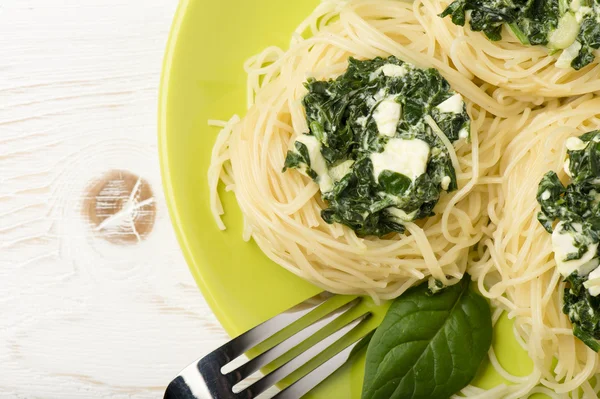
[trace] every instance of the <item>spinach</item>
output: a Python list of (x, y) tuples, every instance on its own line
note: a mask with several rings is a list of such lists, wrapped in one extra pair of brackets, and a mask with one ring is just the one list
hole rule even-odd
[(411, 289), (394, 301), (384, 319), (372, 338), (368, 347), (362, 399), (405, 399), (448, 398), (463, 388), (473, 379), (491, 344), (493, 330), (489, 305), (484, 298), (470, 289), (470, 275), (465, 275), (462, 281), (435, 294), (430, 293), (427, 282)]
[[(542, 208), (537, 218), (550, 234), (556, 229), (555, 222), (560, 221), (563, 231), (574, 233), (577, 238), (572, 245), (578, 250), (569, 254), (564, 261), (580, 259), (589, 250), (590, 245), (600, 243), (600, 131), (593, 131), (580, 136), (581, 143), (572, 150), (568, 150), (568, 159), (566, 167), (571, 175), (571, 183), (564, 187), (555, 172), (548, 172), (540, 182), (537, 195), (537, 200)], [(584, 285), (589, 279), (590, 270), (576, 270), (564, 278), (568, 285), (564, 292), (563, 311), (569, 318), (573, 326), (574, 335), (595, 351), (600, 350), (600, 345), (596, 340), (600, 340), (600, 297), (592, 295)], [(594, 257), (598, 258), (599, 254), (595, 252)]]
[(284, 171), (288, 168), (300, 168), (306, 166), (305, 172), (313, 179), (315, 179), (318, 177), (315, 171), (310, 168), (311, 165), (309, 152), (305, 144), (299, 142), (295, 142), (295, 151), (289, 151), (286, 156)]
[(577, 57), (572, 62), (572, 67), (578, 70), (594, 61), (595, 57), (593, 51), (600, 48), (600, 25), (598, 22), (597, 16), (591, 15), (585, 18), (582, 22), (579, 34), (577, 40), (582, 46)]
[(470, 26), (473, 31), (483, 31), (490, 40), (496, 41), (501, 39), (502, 25), (507, 24), (514, 31), (524, 44), (546, 44), (549, 33), (558, 26), (559, 16), (559, 0), (535, 0), (531, 1), (517, 0), (456, 0), (447, 7), (440, 15), (441, 17), (452, 16), (452, 21), (457, 25), (464, 26), (466, 19), (466, 13), (470, 11)]
[(451, 15), (453, 23), (457, 25), (464, 26), (466, 19), (466, 13), (470, 10), (470, 25), (472, 30), (477, 31), (483, 31), (490, 40), (496, 41), (501, 39), (501, 31), (503, 23), (514, 23), (517, 18), (517, 7), (509, 0), (456, 0), (447, 7), (440, 15), (442, 18)]
[(570, 287), (566, 288), (564, 294), (563, 312), (568, 316), (573, 326), (574, 335), (597, 353), (600, 349), (600, 343), (596, 340), (600, 339), (600, 298), (592, 296), (583, 285), (587, 278), (574, 273), (565, 279), (570, 283)]
[(399, 196), (406, 192), (409, 188), (411, 184), (411, 179), (404, 175), (399, 173), (390, 171), (389, 170), (385, 170), (379, 175), (378, 179), (380, 186), (388, 193)]
[(565, 187), (553, 171), (547, 173), (541, 180), (538, 188), (537, 199), (542, 209), (538, 215), (538, 219), (548, 232), (553, 232), (552, 224), (557, 220), (570, 224), (577, 223), (582, 224), (582, 233), (593, 242), (600, 242), (600, 209), (599, 205), (600, 181), (600, 131), (593, 131), (578, 137), (586, 146), (582, 150), (568, 151), (568, 166), (571, 176), (571, 183)]
[[(454, 169), (447, 149), (424, 119), (429, 115), (451, 142), (469, 137), (470, 121), (463, 103), (459, 112), (444, 112), (436, 107), (456, 94), (436, 69), (419, 69), (394, 57), (360, 61), (350, 57), (347, 72), (335, 79), (324, 81), (310, 79), (304, 84), (308, 91), (303, 100), (309, 132), (302, 139), (316, 140), (315, 150), (310, 150), (297, 140), (287, 154), (283, 171), (294, 167), (321, 185), (321, 195), (327, 206), (320, 215), (328, 223), (340, 223), (350, 227), (361, 236), (383, 236), (394, 232), (403, 234), (406, 222), (431, 216), (442, 192), (446, 187), (443, 181), (448, 184), (446, 191), (452, 191), (458, 188)], [(372, 155), (385, 152), (387, 143), (394, 139), (423, 141), (430, 148), (425, 173), (412, 178), (396, 171), (385, 169), (375, 177)], [(393, 101), (400, 106), (401, 112), (395, 131), (390, 135), (379, 131), (376, 113), (382, 101)], [(322, 157), (328, 172), (316, 170), (310, 157)], [(334, 171), (348, 162), (352, 163), (342, 176)], [(385, 73), (385, 68), (396, 68), (399, 73)], [(401, 211), (405, 217), (399, 217), (397, 210)]]
[[(558, 45), (552, 41), (552, 33), (560, 28), (561, 19), (569, 13), (571, 17), (563, 20), (578, 30), (576, 40), (581, 46), (578, 52), (573, 59), (568, 59), (572, 68), (578, 70), (594, 61), (595, 57), (593, 51), (600, 48), (600, 1), (596, 0), (455, 0), (441, 13), (440, 17), (451, 16), (453, 23), (463, 27), (467, 19), (467, 13), (470, 13), (469, 25), (473, 31), (482, 31), (491, 41), (499, 41), (502, 37), (502, 27), (506, 25), (524, 45), (541, 45), (548, 46), (553, 50), (561, 50), (572, 44), (573, 40)], [(564, 40), (566, 36), (561, 33), (556, 40)]]

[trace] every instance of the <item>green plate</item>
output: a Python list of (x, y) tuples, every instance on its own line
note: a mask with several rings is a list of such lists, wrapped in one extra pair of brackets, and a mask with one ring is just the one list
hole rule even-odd
[[(159, 141), (164, 188), (174, 228), (191, 271), (209, 305), (227, 332), (235, 336), (316, 293), (319, 289), (293, 275), (269, 260), (253, 242), (247, 243), (242, 240), (241, 214), (232, 195), (224, 195), (226, 232), (218, 230), (210, 212), (207, 174), (212, 146), (218, 130), (207, 125), (209, 118), (226, 120), (236, 113), (243, 116), (245, 108), (245, 76), (242, 65), (247, 58), (269, 45), (286, 46), (293, 30), (318, 4), (317, 0), (284, 1), (278, 0), (182, 0), (175, 17), (165, 57), (159, 105)], [(314, 391), (310, 398), (360, 398), (364, 355), (343, 368)], [(516, 375), (525, 375), (532, 369), (531, 361), (512, 337), (511, 322), (502, 318), (495, 332), (494, 343), (500, 362)], [(505, 382), (489, 365), (485, 364), (476, 380), (476, 385), (487, 388)], [(379, 308), (372, 323), (376, 323), (383, 316), (385, 309)]]

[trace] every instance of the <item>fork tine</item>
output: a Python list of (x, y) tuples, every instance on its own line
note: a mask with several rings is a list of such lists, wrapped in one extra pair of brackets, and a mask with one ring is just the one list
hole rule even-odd
[(270, 399), (299, 399), (331, 375), (349, 360), (352, 355), (355, 348), (362, 344), (362, 340), (372, 333), (368, 333), (351, 344), (331, 358), (277, 394)]
[(269, 338), (286, 327), (322, 305), (322, 304), (335, 295), (328, 292), (322, 292), (316, 295), (268, 320), (235, 338), (217, 350), (221, 353), (221, 358), (225, 358), (225, 364), (240, 356), (253, 347)]
[(166, 393), (170, 395), (177, 391), (181, 391), (180, 386), (182, 382), (190, 388), (203, 388), (209, 392), (210, 397), (217, 398), (234, 398), (235, 394), (231, 391), (235, 383), (230, 383), (230, 378), (222, 375), (221, 368), (250, 349), (287, 327), (294, 322), (323, 305), (335, 295), (328, 292), (322, 292), (270, 319), (232, 340), (190, 365), (179, 374), (178, 382), (172, 384)]
[(326, 349), (337, 341), (351, 331), (369, 317), (372, 313), (365, 313), (358, 317), (327, 337), (322, 340), (295, 358), (286, 363), (274, 371), (268, 374), (247, 388), (236, 394), (236, 398), (253, 398), (259, 395), (267, 389), (277, 383), (308, 362), (316, 357)]
[(360, 297), (349, 302), (325, 315), (319, 320), (299, 331), (294, 335), (256, 357), (247, 362), (235, 370), (226, 375), (232, 385), (241, 381), (253, 373), (281, 356), (311, 336), (325, 326), (329, 324), (352, 309), (362, 301)]

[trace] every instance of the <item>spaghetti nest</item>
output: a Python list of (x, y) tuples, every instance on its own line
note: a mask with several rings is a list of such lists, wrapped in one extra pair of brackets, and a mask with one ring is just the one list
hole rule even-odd
[[(391, 0), (323, 1), (295, 32), (288, 50), (272, 47), (251, 58), (244, 67), (248, 75), (247, 115), (224, 123), (213, 150), (209, 178), (212, 212), (223, 230), (219, 185), (234, 193), (244, 217), (246, 240), (253, 239), (268, 257), (291, 272), (327, 290), (343, 294), (367, 294), (377, 302), (394, 298), (429, 276), (442, 286), (456, 283), (468, 269), (484, 295), (495, 305), (494, 322), (505, 312), (515, 320), (515, 335), (535, 364), (532, 374), (520, 378), (504, 371), (491, 348), (489, 359), (499, 373), (513, 384), (486, 391), (470, 386), (461, 392), (468, 397), (495, 398), (520, 398), (539, 392), (558, 398), (596, 397), (600, 383), (589, 384), (599, 368), (598, 355), (575, 338), (568, 317), (562, 312), (565, 283), (556, 268), (551, 237), (538, 220), (537, 185), (546, 172), (555, 170), (562, 179), (566, 138), (600, 128), (599, 101), (588, 93), (600, 89), (599, 67), (595, 60), (578, 70), (555, 67), (556, 58), (543, 47), (525, 47), (503, 27), (501, 40), (492, 42), (482, 34), (438, 17), (450, 2), (431, 0), (417, 0), (411, 3)], [(470, 134), (452, 143), (439, 128), (437, 133), (452, 161), (453, 177), (430, 175), (437, 192), (415, 206), (418, 217), (407, 217), (402, 224), (362, 225), (357, 236), (354, 214), (348, 216), (333, 209), (337, 218), (324, 218), (322, 212), (332, 206), (332, 199), (320, 194), (335, 187), (337, 180), (323, 180), (325, 160), (316, 163), (311, 151), (318, 146), (315, 131), (322, 135), (318, 106), (308, 118), (320, 123), (309, 127), (304, 100), (308, 91), (305, 82), (332, 81), (347, 72), (350, 59), (362, 60), (387, 59), (393, 55), (397, 65), (381, 65), (395, 74), (407, 63), (417, 68), (435, 68), (465, 103), (470, 123)], [(328, 162), (358, 175), (355, 164), (367, 157), (349, 156), (351, 148)], [(360, 125), (367, 114), (360, 101), (349, 101), (357, 115), (354, 125)], [(401, 112), (398, 104), (386, 97), (393, 115)], [(317, 91), (327, 101), (331, 95), (320, 83)], [(557, 97), (579, 94), (583, 96), (566, 100)], [(428, 124), (434, 130), (435, 121), (429, 116)], [(364, 187), (378, 187), (376, 179)]]
[[(469, 250), (483, 238), (484, 227), (488, 224), (486, 174), (497, 163), (512, 132), (525, 122), (522, 112), (532, 105), (521, 99), (497, 97), (489, 84), (477, 85), (449, 64), (450, 55), (423, 27), (413, 9), (417, 5), (396, 1), (349, 1), (324, 1), (297, 30), (288, 51), (270, 48), (249, 60), (245, 66), (248, 76), (248, 114), (241, 120), (234, 118), (225, 125), (214, 148), (209, 178), (212, 191), (211, 206), (220, 226), (224, 227), (218, 216), (223, 213), (217, 188), (220, 181), (234, 193), (244, 216), (246, 240), (252, 238), (269, 258), (293, 273), (333, 292), (344, 294), (366, 294), (378, 301), (397, 297), (414, 284), (430, 276), (447, 285), (461, 278), (466, 269)], [(454, 146), (457, 191), (443, 194), (433, 210), (434, 215), (423, 220), (405, 223), (406, 232), (377, 237), (360, 237), (351, 229), (341, 224), (324, 222), (320, 212), (327, 207), (319, 194), (319, 185), (296, 170), (282, 171), (287, 153), (299, 135), (309, 130), (301, 101), (307, 92), (304, 83), (309, 77), (318, 80), (334, 79), (348, 68), (348, 58), (371, 59), (391, 55), (422, 68), (434, 66), (465, 99), (467, 111), (472, 121), (470, 140), (462, 140)]]
[(492, 41), (481, 32), (471, 30), (468, 21), (462, 26), (455, 25), (450, 17), (442, 18), (438, 16), (453, 2), (448, 0), (417, 0), (414, 4), (415, 12), (423, 27), (448, 56), (453, 65), (465, 76), (479, 79), (499, 88), (495, 93), (498, 98), (512, 97), (535, 102), (541, 104), (545, 97), (561, 97), (585, 94), (600, 90), (600, 81), (597, 77), (600, 72), (599, 60), (593, 56), (587, 65), (578, 70), (566, 65), (557, 67), (557, 62), (562, 54), (561, 50), (555, 53), (542, 45), (531, 46), (523, 44), (514, 32), (507, 28), (507, 24), (502, 25), (500, 40)]
[(472, 253), (469, 271), (477, 281), (481, 292), (498, 306), (498, 310), (508, 312), (508, 316), (515, 319), (514, 330), (518, 339), (533, 361), (534, 369), (531, 375), (524, 377), (505, 376), (515, 383), (510, 398), (518, 398), (527, 394), (540, 382), (555, 392), (557, 397), (580, 397), (578, 389), (582, 389), (586, 397), (597, 397), (598, 383), (594, 390), (588, 381), (598, 372), (599, 363), (597, 354), (574, 336), (568, 316), (563, 313), (565, 282), (556, 265), (552, 239), (538, 219), (540, 207), (536, 199), (539, 183), (547, 172), (555, 172), (563, 182), (569, 179), (564, 170), (567, 139), (600, 128), (599, 110), (600, 100), (587, 95), (562, 106), (557, 102), (548, 103), (545, 108), (530, 115), (531, 121), (516, 134), (506, 149), (496, 173), (499, 185), (490, 187), (488, 208), (491, 224), (485, 228), (485, 236), (476, 253)]

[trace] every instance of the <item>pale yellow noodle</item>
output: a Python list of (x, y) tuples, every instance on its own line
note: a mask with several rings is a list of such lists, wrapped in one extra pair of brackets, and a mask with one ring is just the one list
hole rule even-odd
[(538, 205), (536, 200), (537, 186), (544, 173), (552, 170), (558, 173), (563, 181), (567, 181), (562, 166), (566, 157), (565, 142), (568, 137), (599, 128), (600, 98), (587, 97), (582, 101), (572, 101), (562, 107), (539, 111), (513, 138), (504, 151), (497, 174), (502, 189), (494, 192), (495, 200), (488, 204), (495, 209), (490, 209), (492, 228), (485, 231), (486, 238), (482, 239), (483, 251), (470, 259), (470, 271), (483, 293), (502, 309), (509, 311), (509, 317), (515, 318), (515, 333), (534, 363), (534, 373), (540, 376), (516, 383), (520, 393), (533, 392), (531, 382), (535, 379), (556, 394), (571, 398), (579, 397), (579, 389), (583, 390), (585, 397), (596, 397), (589, 381), (599, 372), (598, 355), (573, 336), (572, 329), (567, 317), (562, 312), (562, 295), (565, 285), (555, 266), (550, 236), (537, 220)]
[(506, 26), (502, 32), (502, 40), (493, 42), (487, 39), (483, 33), (472, 31), (466, 23), (464, 27), (454, 25), (449, 17), (440, 20), (439, 15), (453, 0), (416, 0), (413, 8), (426, 28), (445, 52), (449, 54), (453, 62), (463, 74), (474, 76), (499, 88), (510, 96), (528, 95), (540, 97), (560, 97), (584, 94), (600, 90), (600, 65), (597, 60), (578, 71), (571, 68), (557, 68), (554, 63), (560, 54), (550, 55), (548, 50), (542, 46), (523, 46)]
[[(219, 180), (234, 193), (244, 218), (244, 240), (253, 239), (270, 259), (295, 274), (335, 293), (369, 295), (377, 302), (398, 297), (410, 287), (432, 276), (448, 284), (456, 283), (468, 268), (482, 293), (495, 304), (494, 324), (505, 310), (514, 321), (516, 339), (533, 360), (534, 370), (522, 378), (506, 372), (491, 349), (489, 357), (492, 365), (514, 385), (500, 385), (488, 391), (468, 385), (457, 397), (484, 398), (520, 398), (539, 391), (553, 398), (579, 397), (579, 386), (587, 396), (596, 393), (588, 381), (598, 372), (598, 357), (573, 337), (570, 324), (561, 311), (563, 283), (555, 269), (550, 239), (537, 220), (536, 187), (542, 175), (549, 170), (560, 170), (566, 137), (600, 126), (600, 101), (588, 94), (565, 101), (546, 97), (587, 93), (600, 88), (597, 62), (578, 72), (554, 68), (554, 58), (538, 47), (525, 48), (505, 31), (505, 40), (493, 44), (481, 34), (436, 17), (446, 3), (438, 0), (417, 0), (413, 2), (390, 0), (325, 0), (294, 32), (288, 50), (272, 47), (246, 61), (248, 112), (241, 121), (237, 117), (221, 125), (208, 175), (211, 208), (219, 227), (226, 228), (220, 218), (223, 212), (217, 188)], [(464, 98), (472, 121), (471, 141), (452, 143), (428, 120), (449, 151), (457, 173), (458, 191), (442, 195), (431, 218), (407, 224), (407, 233), (378, 238), (362, 238), (346, 226), (325, 224), (319, 212), (325, 207), (316, 184), (295, 170), (282, 171), (286, 152), (297, 136), (309, 131), (301, 101), (307, 90), (303, 85), (307, 78), (331, 79), (345, 72), (349, 56), (365, 59), (392, 55), (423, 68), (435, 67)]]
[[(480, 160), (496, 159), (512, 133), (512, 127), (520, 118), (501, 118), (529, 108), (529, 103), (511, 99), (495, 100), (488, 86), (479, 87), (446, 63), (448, 58), (415, 17), (411, 4), (395, 1), (361, 0), (355, 1), (325, 1), (301, 24), (286, 51), (271, 47), (247, 61), (249, 111), (241, 122), (225, 126), (220, 136), (228, 139), (226, 143), (219, 142), (209, 175), (215, 215), (220, 224), (221, 209), (214, 182), (220, 178), (234, 191), (245, 218), (245, 238), (253, 238), (267, 255), (295, 274), (334, 292), (371, 295), (376, 301), (397, 296), (414, 283), (431, 275), (446, 282), (448, 276), (459, 277), (465, 272), (468, 250), (480, 240), (487, 222), (487, 191), (477, 189), (479, 180), (495, 162), (481, 166)], [(407, 226), (407, 233), (383, 239), (369, 237), (360, 239), (346, 226), (326, 224), (319, 215), (324, 205), (319, 197), (317, 185), (294, 170), (281, 173), (286, 151), (297, 135), (308, 131), (301, 100), (306, 91), (302, 83), (310, 76), (320, 79), (334, 78), (345, 71), (349, 57), (366, 58), (394, 55), (422, 66), (435, 66), (466, 99), (468, 110), (473, 119), (470, 144), (461, 143), (455, 147), (441, 134), (456, 166), (459, 190), (443, 196), (435, 210), (436, 216)], [(408, 48), (420, 42), (421, 53)]]

